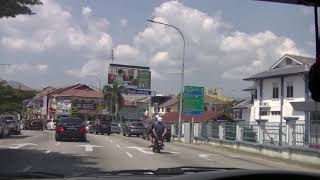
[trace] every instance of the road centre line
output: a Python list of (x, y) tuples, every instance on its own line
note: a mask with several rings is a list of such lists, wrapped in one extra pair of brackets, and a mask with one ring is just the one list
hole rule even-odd
[(125, 153), (131, 158), (133, 158), (133, 156), (128, 152)]
[(117, 149), (118, 148), (120, 148), (122, 147), (118, 144), (116, 144)]

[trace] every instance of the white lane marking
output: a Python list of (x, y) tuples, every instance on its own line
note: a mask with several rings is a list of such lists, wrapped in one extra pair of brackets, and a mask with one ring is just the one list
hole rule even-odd
[(205, 159), (211, 161), (213, 161), (208, 157), (214, 155), (215, 155), (217, 154), (199, 154), (199, 158)]
[(109, 141), (112, 143), (114, 141), (110, 139)]
[(234, 155), (225, 155), (226, 157), (235, 158), (240, 158), (240, 156)]
[(137, 147), (126, 147), (132, 149), (136, 149), (136, 150), (146, 154), (155, 154), (153, 152), (147, 151), (147, 148)]
[(10, 148), (8, 149), (19, 149), (25, 146), (35, 146), (38, 144), (30, 143), (23, 143), (21, 144), (14, 144), (15, 146), (8, 147)]
[(120, 148), (122, 147), (118, 144), (116, 144), (117, 149), (118, 148)]
[(25, 172), (29, 171), (32, 167), (31, 165), (28, 166), (23, 169), (23, 172)]
[(84, 144), (86, 145), (80, 145), (81, 147), (85, 147), (85, 151), (92, 152), (93, 151), (93, 147), (100, 147), (102, 146), (98, 146), (89, 144)]
[(56, 142), (56, 146), (60, 145), (61, 143), (62, 142), (58, 142), (57, 144)]
[(44, 152), (47, 153), (45, 154), (49, 154), (52, 150), (48, 150)]
[(133, 158), (133, 156), (128, 152), (125, 153), (131, 158)]

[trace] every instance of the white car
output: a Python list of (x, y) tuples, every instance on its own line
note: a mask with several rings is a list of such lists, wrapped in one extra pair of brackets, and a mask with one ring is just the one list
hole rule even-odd
[(46, 126), (48, 130), (55, 130), (56, 126), (55, 122), (56, 124), (55, 120), (51, 119), (51, 120), (48, 121), (50, 122), (47, 122)]

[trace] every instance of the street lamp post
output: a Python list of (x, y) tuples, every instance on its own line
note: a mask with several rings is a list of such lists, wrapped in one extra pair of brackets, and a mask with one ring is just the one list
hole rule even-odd
[(181, 138), (182, 122), (181, 123), (182, 113), (183, 98), (184, 88), (184, 68), (185, 50), (185, 40), (184, 36), (179, 28), (175, 26), (169, 24), (156, 21), (150, 20), (148, 20), (149, 22), (159, 24), (166, 26), (172, 27), (173, 28), (179, 32), (182, 38), (183, 42), (183, 54), (182, 58), (181, 81), (181, 88), (180, 101), (179, 114), (179, 118), (178, 135), (178, 139), (180, 142)]

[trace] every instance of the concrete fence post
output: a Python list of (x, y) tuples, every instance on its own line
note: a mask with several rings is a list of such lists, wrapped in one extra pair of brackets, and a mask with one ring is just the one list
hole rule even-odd
[(258, 141), (260, 144), (264, 144), (265, 137), (266, 123), (268, 120), (264, 119), (258, 119), (256, 120), (257, 122), (259, 127), (258, 128)]
[(219, 138), (220, 140), (224, 140), (225, 138), (225, 130), (226, 122), (222, 120), (220, 120), (219, 123)]
[(286, 135), (286, 142), (288, 146), (296, 145), (296, 137), (295, 139), (296, 135), (295, 131), (296, 121), (300, 118), (296, 117), (284, 117), (284, 120), (286, 120), (286, 130), (287, 128)]
[(244, 123), (244, 120), (239, 120), (237, 121), (236, 122), (236, 141), (242, 141), (242, 135)]

